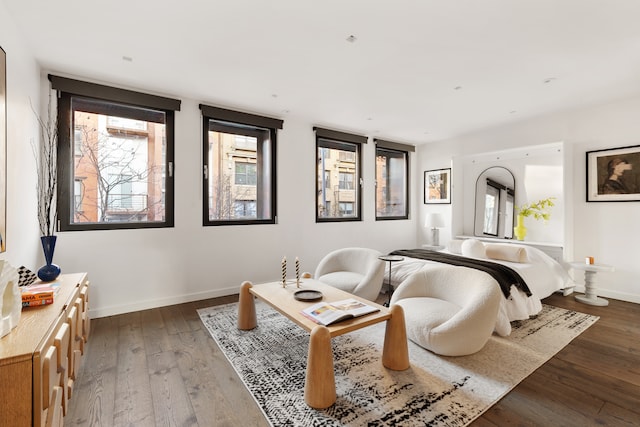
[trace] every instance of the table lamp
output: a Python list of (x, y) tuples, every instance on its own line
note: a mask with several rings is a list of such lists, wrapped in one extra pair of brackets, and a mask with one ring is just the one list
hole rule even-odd
[(425, 227), (431, 229), (431, 233), (432, 237), (431, 241), (433, 246), (439, 246), (439, 229), (445, 226), (444, 222), (444, 218), (442, 214), (438, 213), (429, 213), (425, 220)]

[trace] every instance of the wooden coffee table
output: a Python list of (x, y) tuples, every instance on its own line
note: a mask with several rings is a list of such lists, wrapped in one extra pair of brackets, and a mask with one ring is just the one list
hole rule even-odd
[[(387, 321), (382, 358), (383, 366), (393, 370), (404, 370), (410, 367), (403, 309), (399, 306), (394, 306), (390, 309), (311, 279), (302, 279), (300, 289), (293, 283), (283, 288), (281, 282), (271, 282), (253, 286), (250, 282), (244, 282), (241, 286), (238, 311), (238, 328), (242, 330), (251, 330), (257, 326), (254, 296), (261, 299), (305, 330), (310, 333), (304, 395), (306, 403), (311, 407), (323, 410), (336, 402), (336, 395), (331, 338), (369, 326), (383, 321)], [(380, 309), (380, 311), (356, 318), (347, 320), (328, 326), (319, 325), (303, 315), (302, 310), (318, 301), (309, 302), (294, 300), (293, 293), (301, 289), (312, 289), (322, 292), (324, 302), (331, 302), (353, 298)]]

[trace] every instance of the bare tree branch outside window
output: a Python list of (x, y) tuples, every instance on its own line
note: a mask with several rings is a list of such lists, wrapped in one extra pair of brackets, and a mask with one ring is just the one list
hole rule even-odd
[(104, 120), (106, 116), (94, 117), (89, 113), (76, 111), (76, 139), (80, 138), (82, 142), (75, 145), (75, 178), (82, 181), (82, 191), (77, 195), (74, 218), (75, 222), (113, 222), (152, 221), (160, 219), (155, 217), (164, 216), (164, 206), (161, 189), (163, 166), (156, 164), (153, 154), (149, 150), (156, 144), (150, 144), (148, 136), (158, 124), (152, 123), (145, 123), (151, 130), (143, 132), (131, 132), (123, 129), (116, 131), (112, 129), (107, 130), (105, 126), (97, 126), (97, 121)]

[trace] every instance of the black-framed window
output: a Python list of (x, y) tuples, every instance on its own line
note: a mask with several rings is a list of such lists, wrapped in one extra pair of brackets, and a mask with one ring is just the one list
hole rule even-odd
[(376, 166), (376, 220), (407, 219), (408, 217), (410, 203), (409, 192), (409, 152), (416, 150), (413, 146), (375, 139), (376, 149), (376, 158), (375, 162)]
[(174, 113), (180, 109), (181, 101), (57, 76), (48, 75), (54, 89), (58, 91), (58, 214), (60, 231), (149, 228), (174, 227), (174, 185), (173, 168), (174, 146)]
[(317, 179), (316, 192), (316, 222), (355, 221), (361, 220), (361, 187), (362, 183), (361, 158), (361, 144), (366, 143), (368, 139), (364, 136), (356, 135), (319, 128), (314, 128), (316, 135), (316, 175)]
[(281, 120), (204, 105), (200, 105), (203, 119), (203, 226), (216, 225), (271, 224), (276, 223), (276, 139), (277, 129), (281, 129), (283, 124)]

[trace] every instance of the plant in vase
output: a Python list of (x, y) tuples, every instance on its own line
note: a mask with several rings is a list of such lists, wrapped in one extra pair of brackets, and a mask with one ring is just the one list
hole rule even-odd
[(518, 240), (523, 240), (527, 233), (527, 230), (524, 224), (524, 218), (528, 217), (532, 217), (537, 220), (543, 219), (542, 220), (547, 221), (550, 217), (550, 211), (554, 204), (555, 197), (550, 197), (532, 203), (516, 206), (517, 223), (514, 229), (514, 234)]
[(32, 144), (37, 168), (37, 205), (42, 247), (46, 264), (38, 270), (37, 275), (44, 282), (55, 280), (61, 272), (60, 267), (53, 263), (53, 256), (57, 239), (55, 235), (57, 220), (56, 194), (57, 190), (57, 149), (58, 141), (57, 124), (52, 107), (50, 94), (46, 119), (43, 119), (34, 109), (40, 129), (40, 143), (38, 147)]

